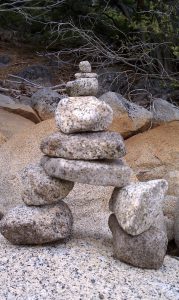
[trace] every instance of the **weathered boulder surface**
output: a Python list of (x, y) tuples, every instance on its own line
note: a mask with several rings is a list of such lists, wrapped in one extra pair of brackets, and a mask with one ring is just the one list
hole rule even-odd
[(44, 89), (40, 89), (32, 95), (32, 105), (33, 107), (37, 112), (41, 120), (45, 120), (48, 119), (53, 118), (55, 114), (55, 111), (59, 102), (63, 97), (62, 95), (61, 95), (49, 88), (42, 88)]
[(43, 139), (40, 146), (41, 151), (45, 154), (51, 157), (59, 157), (69, 159), (89, 160), (100, 159), (116, 159), (122, 157), (126, 154), (125, 147), (122, 136), (120, 134), (112, 132), (102, 132), (86, 133), (74, 134), (66, 135), (61, 132), (57, 132)]
[(179, 197), (177, 197), (170, 195), (166, 195), (162, 204), (163, 207), (162, 207), (164, 215), (165, 216), (170, 219), (174, 219), (176, 210), (177, 202), (179, 201)]
[(6, 105), (15, 104), (15, 100), (14, 102), (13, 98), (10, 97), (0, 93), (0, 106)]
[(68, 160), (61, 158), (51, 158), (44, 156), (41, 160), (41, 164), (49, 176), (50, 176), (67, 180), (82, 183), (105, 186), (111, 186), (122, 187), (129, 183), (131, 174), (131, 169), (127, 166), (124, 163), (121, 159), (115, 160), (109, 161), (111, 160), (94, 161), (72, 160)]
[[(144, 133), (139, 134), (128, 139), (125, 144), (126, 145), (127, 153), (126, 158), (127, 162), (135, 172), (137, 176), (140, 181), (145, 181), (153, 179), (157, 179), (166, 178), (167, 173), (171, 171), (179, 170), (179, 122), (175, 121), (170, 123), (164, 124), (148, 131)], [(169, 184), (169, 191), (170, 189), (170, 182)]]
[(150, 128), (151, 124), (152, 117), (152, 113), (150, 112), (146, 109), (127, 100), (121, 95), (117, 93), (112, 92), (108, 92), (104, 94), (99, 98), (109, 105), (110, 105), (113, 111), (113, 121), (109, 128), (111, 131), (115, 131), (121, 133), (121, 135), (125, 138), (127, 138), (139, 132), (141, 132), (149, 128)]
[(167, 181), (163, 180), (153, 180), (153, 181), (133, 183), (121, 189), (115, 188), (111, 198), (109, 206), (112, 211), (115, 215), (119, 224), (128, 234), (133, 235), (138, 235), (144, 232), (150, 228), (155, 221), (157, 216), (162, 212), (162, 202), (168, 187)]
[(64, 198), (67, 196), (74, 186), (74, 183), (69, 181), (57, 179), (51, 177), (46, 174), (43, 168), (39, 165), (33, 164), (35, 165), (30, 165), (24, 169), (21, 175), (22, 180), (24, 188), (23, 192), (22, 193), (22, 198), (24, 202), (28, 205), (40, 205), (51, 204), (55, 203)]
[(167, 101), (160, 98), (156, 98), (153, 102), (153, 104), (151, 108), (151, 110), (153, 114), (153, 118), (152, 122), (154, 125), (158, 125), (164, 123), (164, 122), (179, 121), (179, 108), (172, 104)]
[(56, 115), (55, 117), (58, 128), (63, 132), (67, 134), (70, 133), (88, 131), (100, 131), (107, 130), (112, 121), (113, 115), (112, 110), (110, 106), (94, 97), (90, 96), (88, 97), (71, 97), (65, 98), (60, 101), (56, 110)]
[(9, 112), (2, 109), (0, 109), (0, 128), (1, 132), (4, 136), (7, 139), (11, 138), (14, 134), (18, 133), (23, 130), (31, 128), (36, 125), (31, 121), (19, 115), (12, 113)]
[(165, 179), (168, 181), (169, 187), (168, 194), (171, 195), (178, 197), (179, 197), (179, 170), (172, 170), (174, 171), (170, 171), (165, 175)]
[(127, 234), (120, 226), (114, 214), (109, 217), (109, 226), (112, 232), (113, 236), (113, 241), (114, 253), (115, 257), (122, 261), (137, 267), (151, 269), (158, 269), (162, 266), (166, 252), (167, 248), (167, 243), (168, 243), (166, 231), (159, 228), (154, 225), (148, 230), (141, 234), (136, 236), (132, 236)]
[(75, 96), (73, 97), (82, 96), (96, 96), (96, 95), (98, 91), (98, 81), (96, 78), (92, 77), (93, 78), (80, 78), (73, 81), (71, 81), (67, 82), (66, 87), (67, 94), (70, 96)]
[(62, 200), (59, 204), (47, 206), (37, 207), (31, 206), (19, 205), (8, 212), (3, 217), (0, 222), (0, 231), (2, 235), (12, 243), (18, 245), (22, 244), (27, 245), (29, 244), (34, 245), (38, 245), (58, 241), (65, 239), (69, 237), (71, 233), (73, 220), (71, 212), (67, 204), (66, 205)]
[(178, 248), (179, 248), (179, 201), (177, 201), (176, 209), (175, 213), (174, 224), (174, 236), (175, 242)]

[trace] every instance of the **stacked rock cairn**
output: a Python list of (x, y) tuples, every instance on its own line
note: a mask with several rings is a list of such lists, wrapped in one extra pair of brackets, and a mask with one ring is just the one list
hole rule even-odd
[(112, 231), (115, 257), (122, 261), (138, 267), (158, 269), (162, 264), (167, 248), (167, 233), (162, 210), (162, 202), (167, 189), (167, 182), (163, 180), (154, 180), (146, 182), (139, 182), (131, 183), (132, 170), (128, 167), (122, 157), (126, 154), (124, 142), (122, 136), (118, 133), (107, 131), (113, 119), (113, 111), (109, 105), (95, 97), (98, 91), (98, 83), (97, 74), (91, 72), (91, 64), (87, 61), (82, 61), (79, 65), (80, 73), (75, 74), (76, 79), (67, 83), (67, 90), (68, 96), (60, 101), (56, 110), (55, 118), (58, 131), (45, 138), (41, 143), (40, 148), (44, 155), (39, 164), (27, 166), (22, 173), (22, 179), (24, 186), (22, 197), (25, 204), (12, 209), (1, 219), (0, 231), (8, 240), (15, 244), (41, 244), (58, 241), (62, 241), (70, 237), (72, 230), (73, 216), (67, 204), (63, 200), (73, 188), (75, 182), (95, 185), (115, 187), (108, 206), (112, 212), (109, 218), (109, 226)]

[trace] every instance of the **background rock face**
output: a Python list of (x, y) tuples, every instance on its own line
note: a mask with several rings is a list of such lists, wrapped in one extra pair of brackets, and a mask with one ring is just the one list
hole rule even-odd
[(54, 117), (55, 113), (55, 111), (59, 102), (63, 97), (61, 95), (54, 91), (49, 88), (42, 88), (44, 89), (39, 89), (37, 92), (32, 95), (32, 105), (33, 107), (37, 112), (42, 121), (43, 120), (49, 119)]
[(110, 201), (111, 202), (110, 207), (115, 214), (119, 224), (126, 233), (133, 235), (138, 235), (149, 229), (155, 221), (158, 216), (162, 210), (162, 202), (168, 186), (167, 182), (164, 180), (155, 180), (142, 183), (144, 182), (139, 182), (135, 184), (131, 184), (121, 189), (115, 188), (112, 197)]
[(120, 94), (112, 92), (108, 92), (104, 94), (98, 99), (102, 100), (109, 105), (110, 105), (113, 111), (113, 121), (109, 129), (113, 131), (119, 132), (124, 138), (130, 137), (138, 132), (143, 131), (149, 128), (150, 128), (151, 124), (152, 117), (152, 113), (150, 112), (146, 109), (129, 101), (128, 101)]
[(55, 117), (58, 128), (63, 132), (67, 134), (70, 133), (86, 131), (100, 131), (107, 130), (112, 121), (113, 115), (112, 108), (104, 102), (100, 101), (95, 97), (88, 96), (90, 97), (70, 97), (62, 99), (59, 103), (57, 108)]
[(39, 165), (30, 165), (24, 169), (21, 175), (22, 180), (24, 187), (23, 193), (22, 196), (23, 201), (28, 205), (36, 205), (53, 204), (66, 197), (72, 189), (75, 183), (67, 181), (53, 178), (52, 178), (46, 174), (43, 168)]
[(54, 157), (60, 157), (68, 159), (80, 159), (85, 160), (106, 159), (114, 159), (122, 157), (126, 154), (123, 139), (119, 134), (110, 132), (85, 133), (67, 135), (60, 132), (57, 132), (45, 138), (41, 143), (40, 147), (43, 153), (49, 156)]
[(126, 233), (119, 225), (115, 216), (116, 215), (111, 215), (109, 219), (109, 225), (112, 232), (114, 241), (113, 241), (115, 257), (119, 259), (124, 262), (131, 264), (131, 265), (143, 268), (149, 268), (158, 269), (162, 266), (164, 258), (167, 248), (167, 241), (168, 243), (166, 232), (159, 229), (154, 226), (145, 232), (137, 236), (131, 236)]
[(48, 175), (53, 177), (60, 178), (76, 182), (90, 184), (94, 185), (109, 186), (115, 186), (122, 187), (130, 182), (131, 173), (132, 173), (130, 168), (124, 164), (124, 162), (120, 159), (112, 161), (107, 160), (89, 161), (91, 162), (79, 160), (68, 160), (60, 158), (50, 158), (46, 156), (41, 159), (41, 164)]
[(72, 215), (70, 210), (66, 204), (62, 200), (59, 204), (47, 206), (37, 207), (32, 206), (32, 207), (21, 205), (18, 206), (9, 211), (2, 219), (0, 223), (0, 231), (3, 236), (8, 239), (11, 243), (16, 244), (35, 244), (39, 245), (45, 243), (53, 242), (69, 237), (72, 229)]

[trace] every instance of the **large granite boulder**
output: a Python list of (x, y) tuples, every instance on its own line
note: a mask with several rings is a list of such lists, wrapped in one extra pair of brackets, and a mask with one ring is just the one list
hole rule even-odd
[(167, 101), (160, 98), (156, 98), (153, 102), (151, 108), (151, 110), (153, 114), (153, 121), (152, 121), (154, 125), (158, 125), (166, 122), (177, 121), (179, 121), (179, 107), (178, 107)]

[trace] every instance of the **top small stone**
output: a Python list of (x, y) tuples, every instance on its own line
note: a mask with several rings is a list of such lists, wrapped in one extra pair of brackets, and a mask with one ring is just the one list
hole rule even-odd
[(91, 71), (91, 64), (87, 61), (81, 61), (79, 64), (79, 68), (82, 73), (90, 73)]

